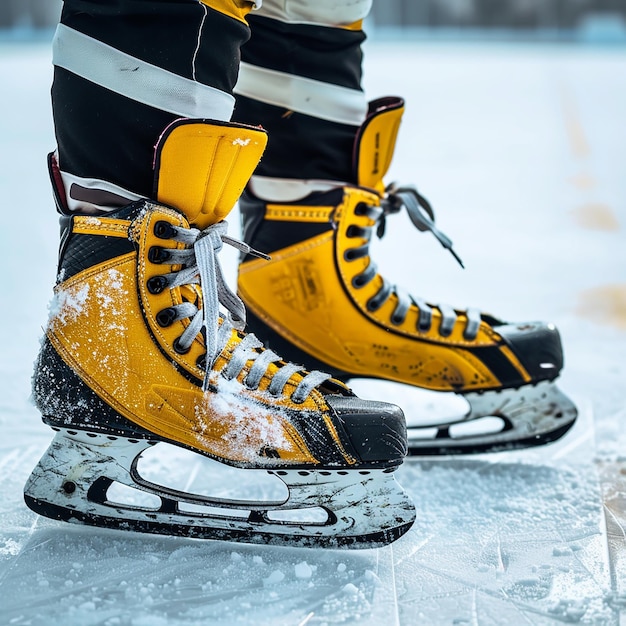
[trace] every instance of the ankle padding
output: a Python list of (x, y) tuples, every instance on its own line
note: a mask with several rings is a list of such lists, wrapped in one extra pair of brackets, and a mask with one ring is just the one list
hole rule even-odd
[(358, 185), (377, 190), (381, 195), (384, 191), (383, 179), (390, 166), (394, 151), (398, 132), (404, 110), (404, 100), (398, 97), (385, 97), (370, 102), (368, 116), (360, 128), (355, 140), (354, 157), (354, 176)]
[(155, 173), (155, 193), (157, 201), (172, 206), (183, 212), (191, 224), (202, 229), (220, 221), (232, 210), (259, 161), (267, 143), (267, 135), (264, 130), (242, 125), (201, 120), (180, 119), (169, 126), (162, 135), (156, 148)]

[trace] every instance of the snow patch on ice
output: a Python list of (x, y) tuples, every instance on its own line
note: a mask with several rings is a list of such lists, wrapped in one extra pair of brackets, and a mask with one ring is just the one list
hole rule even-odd
[(18, 554), (22, 546), (16, 541), (9, 537), (4, 538), (0, 538), (1, 545), (0, 546), (0, 557), (5, 556), (14, 556)]
[(570, 556), (573, 554), (572, 548), (568, 546), (554, 546), (552, 552), (553, 556), (557, 557)]
[(312, 567), (305, 561), (298, 563), (294, 567), (296, 579), (309, 579), (312, 577), (313, 571)]
[(265, 586), (269, 586), (277, 584), (281, 582), (285, 579), (285, 574), (280, 570), (275, 570), (266, 578), (265, 578), (263, 582)]

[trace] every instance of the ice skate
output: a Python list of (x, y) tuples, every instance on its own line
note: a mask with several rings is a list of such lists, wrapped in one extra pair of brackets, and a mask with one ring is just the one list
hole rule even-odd
[[(385, 98), (371, 103), (368, 116), (356, 137), (352, 184), (323, 181), (278, 181), (256, 177), (241, 201), (245, 241), (272, 256), (270, 263), (247, 256), (240, 265), (238, 290), (247, 308), (250, 329), (270, 347), (310, 367), (323, 367), (344, 382), (357, 377), (379, 378), (437, 391), (459, 393), (469, 401), (469, 411), (445, 423), (420, 422), (420, 428), (409, 428), (409, 450), (411, 454), (450, 454), (505, 450), (548, 443), (564, 435), (573, 424), (578, 413), (572, 402), (553, 384), (563, 366), (561, 340), (555, 326), (539, 322), (509, 324), (476, 310), (458, 310), (411, 296), (382, 277), (370, 257), (369, 244), (376, 231), (381, 237), (389, 217), (405, 208), (418, 230), (432, 233), (456, 257), (450, 240), (436, 228), (431, 207), (415, 189), (383, 186), (404, 107), (401, 99)], [(291, 191), (323, 186), (327, 189), (307, 194), (300, 201), (262, 201), (255, 193), (268, 197), (281, 185)], [(481, 434), (469, 434), (464, 426), (471, 420), (480, 432), (481, 419), (497, 417), (499, 426)]]
[[(34, 399), (45, 420), (57, 433), (25, 486), (25, 502), (36, 512), (55, 519), (117, 529), (258, 543), (334, 547), (373, 547), (390, 543), (408, 530), (416, 516), (413, 505), (397, 483), (393, 473), (406, 455), (406, 430), (402, 410), (388, 404), (361, 400), (331, 376), (286, 362), (244, 331), (245, 308), (224, 283), (216, 254), (225, 242), (250, 250), (227, 237), (224, 218), (235, 203), (265, 147), (266, 137), (262, 130), (231, 124), (182, 120), (169, 127), (157, 148), (156, 200), (140, 200), (103, 216), (68, 215), (53, 158), (50, 163), (65, 227), (55, 297), (33, 380)], [(144, 478), (138, 468), (142, 452), (165, 441), (247, 472), (269, 472), (288, 486), (288, 499), (274, 502), (213, 499), (157, 485)], [(130, 506), (116, 501), (111, 488), (119, 484), (158, 496), (159, 506)], [(308, 508), (325, 514), (314, 521), (301, 521)]]

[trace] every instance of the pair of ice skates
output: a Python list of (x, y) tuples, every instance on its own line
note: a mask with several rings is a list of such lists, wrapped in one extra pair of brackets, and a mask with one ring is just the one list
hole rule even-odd
[[(457, 311), (408, 296), (380, 276), (369, 256), (369, 239), (389, 215), (405, 207), (418, 229), (432, 231), (448, 249), (452, 244), (435, 226), (431, 209), (413, 189), (383, 189), (382, 180), (390, 161), (402, 109), (401, 100), (385, 99), (374, 102), (356, 141), (354, 181), (291, 203), (266, 204), (248, 191), (241, 200), (245, 240), (272, 259), (257, 259), (255, 250), (226, 236), (224, 219), (244, 190), (265, 146), (263, 130), (232, 124), (183, 119), (170, 127), (157, 146), (154, 200), (142, 200), (102, 216), (69, 215), (53, 157), (51, 170), (64, 228), (54, 303), (33, 379), (35, 402), (56, 436), (25, 485), (25, 501), (34, 511), (53, 518), (114, 528), (197, 537), (281, 544), (372, 547), (387, 544), (408, 531), (415, 517), (414, 506), (393, 477), (406, 455), (467, 453), (542, 444), (562, 436), (575, 421), (576, 408), (553, 384), (563, 364), (558, 331), (541, 323), (510, 325), (474, 311)], [(289, 488), (286, 501), (252, 502), (208, 498), (152, 484), (137, 469), (143, 451), (165, 441), (235, 467), (272, 473)], [(496, 415), (503, 428), (487, 435), (454, 438), (454, 422), (436, 427), (430, 437), (406, 430), (403, 411), (390, 404), (359, 399), (341, 382), (358, 376), (382, 378), (429, 389), (455, 392), (469, 399), (470, 410), (459, 422)], [(238, 288), (249, 312), (249, 324), (265, 345), (244, 330), (246, 314), (243, 302), (224, 284), (217, 255), (224, 242), (242, 250)], [(158, 496), (158, 507), (134, 506), (115, 501), (111, 487), (119, 483)], [(312, 508), (324, 514), (312, 521), (301, 515)], [(308, 370), (278, 356), (305, 363)]]

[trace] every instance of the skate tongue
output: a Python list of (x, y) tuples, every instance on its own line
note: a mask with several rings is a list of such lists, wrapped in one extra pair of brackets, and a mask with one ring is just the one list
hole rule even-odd
[(353, 168), (354, 172), (354, 177), (358, 185), (374, 189), (382, 195), (384, 191), (383, 179), (386, 174), (392, 159), (399, 127), (404, 110), (404, 99), (390, 96), (372, 101), (369, 105), (367, 118), (360, 128), (355, 139)]
[(201, 230), (224, 219), (234, 206), (258, 163), (267, 143), (267, 133), (261, 129), (232, 123), (201, 120), (181, 119), (171, 124), (164, 132), (156, 146), (155, 159), (155, 196), (158, 201), (173, 207), (184, 213), (190, 223)]

